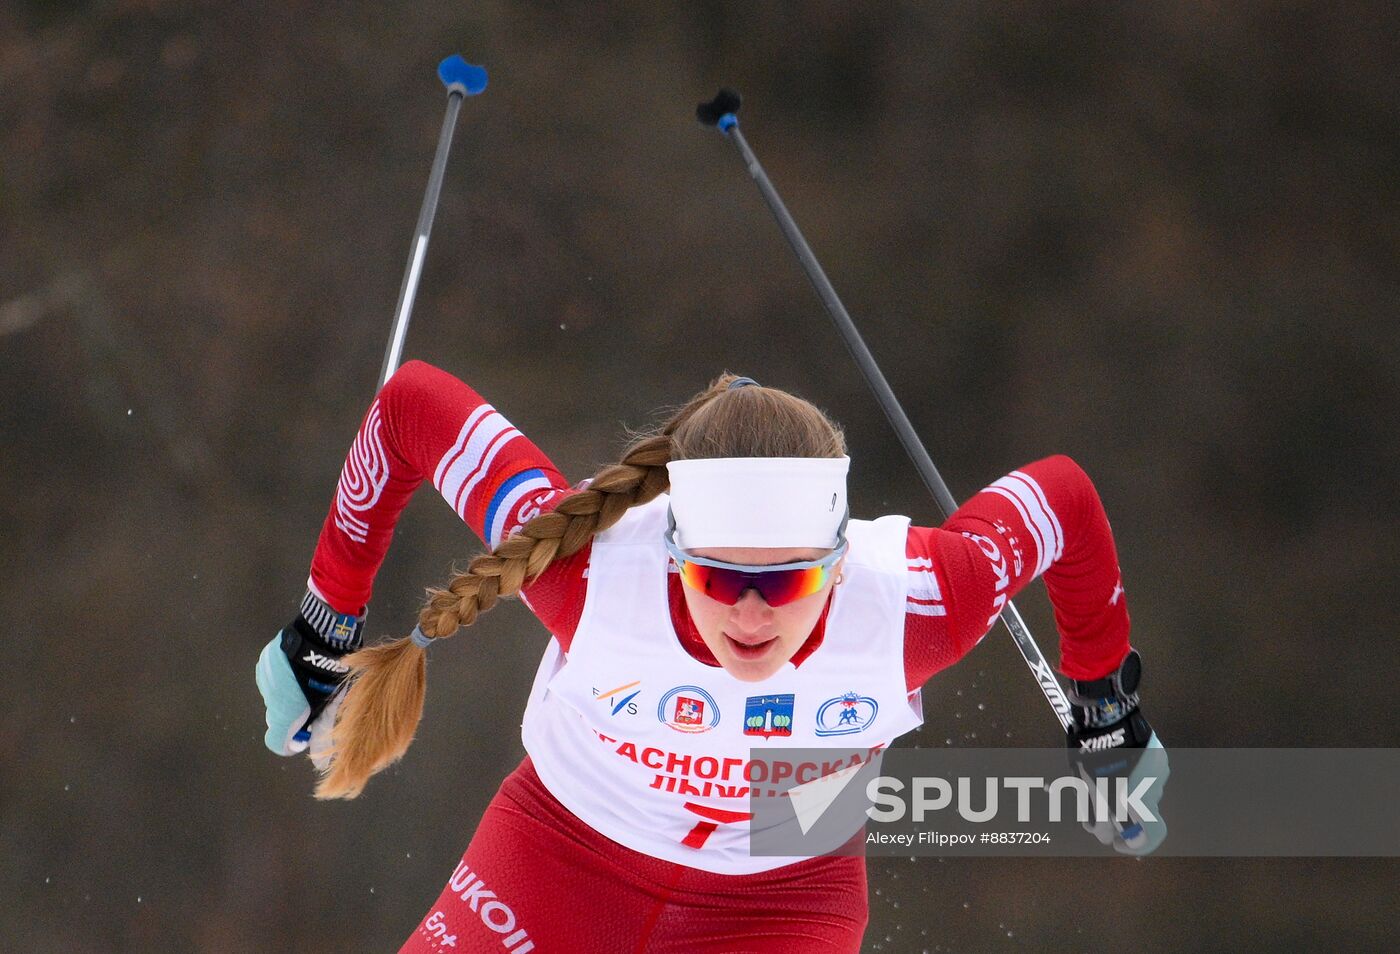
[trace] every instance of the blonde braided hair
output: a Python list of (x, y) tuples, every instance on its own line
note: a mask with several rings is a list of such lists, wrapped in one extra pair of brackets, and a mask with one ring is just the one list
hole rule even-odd
[[(839, 457), (846, 452), (840, 429), (812, 404), (780, 390), (758, 386), (728, 389), (737, 376), (725, 373), (685, 404), (656, 432), (640, 436), (627, 447), (618, 463), (602, 468), (584, 488), (563, 499), (554, 510), (532, 518), (490, 552), (477, 556), (443, 588), (430, 588), (418, 627), (430, 639), (443, 639), (473, 622), (502, 598), (513, 597), (554, 562), (579, 552), (594, 536), (617, 523), (630, 508), (648, 503), (670, 488), (666, 465), (672, 460), (715, 457)], [(330, 761), (316, 789), (316, 798), (355, 798), (371, 776), (401, 758), (410, 745), (421, 717), (426, 686), (426, 652), (406, 636), (362, 649), (344, 658), (350, 670), (331, 739)]]

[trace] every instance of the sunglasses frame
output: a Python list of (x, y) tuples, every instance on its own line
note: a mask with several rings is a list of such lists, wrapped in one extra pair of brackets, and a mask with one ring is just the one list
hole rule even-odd
[(673, 562), (683, 570), (680, 565), (686, 562), (751, 576), (773, 572), (803, 570), (818, 568), (830, 569), (846, 554), (849, 544), (844, 532), (849, 519), (849, 507), (846, 512), (838, 529), (837, 543), (831, 553), (817, 560), (792, 562), (780, 564), (738, 564), (690, 555), (675, 543), (676, 524), (673, 512), (668, 511), (668, 526), (664, 536), (664, 542)]

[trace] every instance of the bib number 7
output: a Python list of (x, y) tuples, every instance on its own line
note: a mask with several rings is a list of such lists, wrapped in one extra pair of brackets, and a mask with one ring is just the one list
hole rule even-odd
[(707, 840), (717, 829), (719, 825), (751, 820), (752, 812), (743, 812), (714, 808), (691, 802), (684, 802), (684, 808), (702, 818), (680, 842), (685, 846), (694, 849), (701, 849)]

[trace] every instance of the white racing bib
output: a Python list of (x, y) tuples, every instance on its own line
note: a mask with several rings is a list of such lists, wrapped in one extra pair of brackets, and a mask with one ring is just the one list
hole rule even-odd
[(750, 761), (750, 749), (841, 747), (879, 749), (922, 723), (920, 693), (907, 691), (903, 655), (907, 584), (906, 538), (909, 519), (894, 516), (848, 523), (850, 548), (820, 646), (797, 667), (788, 664), (764, 682), (746, 683), (693, 658), (682, 647), (671, 623), (667, 592), (670, 562), (663, 544), (668, 498), (664, 496), (632, 511), (593, 541), (585, 607), (567, 656), (552, 639), (537, 673), (525, 713), (522, 738), (542, 782), (567, 809), (607, 838), (653, 857), (717, 873), (742, 874), (769, 870), (800, 859), (748, 855), (749, 785), (760, 784)]

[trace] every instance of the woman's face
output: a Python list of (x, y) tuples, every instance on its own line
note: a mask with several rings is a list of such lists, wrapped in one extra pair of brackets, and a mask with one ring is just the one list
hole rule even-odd
[[(826, 586), (816, 593), (778, 607), (769, 606), (756, 589), (747, 589), (733, 606), (726, 605), (688, 586), (681, 586), (691, 617), (704, 642), (724, 669), (743, 682), (756, 682), (770, 677), (789, 661), (806, 640), (820, 617), (845, 558), (837, 564)], [(744, 565), (766, 565), (815, 560), (830, 554), (830, 550), (803, 548), (706, 548), (687, 551), (703, 558)]]

